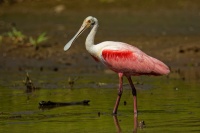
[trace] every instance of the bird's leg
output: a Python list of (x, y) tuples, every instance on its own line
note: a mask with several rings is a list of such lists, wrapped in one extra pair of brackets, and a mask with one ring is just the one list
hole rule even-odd
[(129, 82), (132, 89), (133, 101), (134, 99), (133, 103), (134, 101), (133, 107), (134, 105), (134, 114), (138, 115), (137, 114), (137, 95), (135, 87), (130, 76), (127, 76), (127, 78)]
[(117, 111), (118, 107), (121, 97), (121, 96), (123, 92), (123, 73), (119, 73), (118, 76), (119, 74), (119, 85), (118, 96), (114, 107), (113, 114), (117, 114)]

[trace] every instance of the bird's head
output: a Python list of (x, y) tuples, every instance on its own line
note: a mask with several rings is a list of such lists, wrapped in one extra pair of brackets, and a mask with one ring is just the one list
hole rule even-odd
[(98, 21), (95, 17), (89, 16), (83, 21), (83, 22), (82, 26), (86, 26), (86, 28), (91, 27), (93, 27), (96, 23), (97, 25)]
[(83, 30), (84, 32), (87, 28), (92, 27), (97, 24), (98, 24), (98, 21), (95, 17), (89, 16), (83, 21), (83, 23), (81, 27), (75, 35), (64, 47), (64, 51), (66, 51), (70, 48), (72, 44), (83, 32)]

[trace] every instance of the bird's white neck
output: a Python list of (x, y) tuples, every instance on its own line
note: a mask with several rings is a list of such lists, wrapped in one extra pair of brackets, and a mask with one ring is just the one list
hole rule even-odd
[(91, 54), (91, 49), (93, 45), (94, 47), (94, 38), (96, 34), (98, 27), (98, 22), (95, 23), (95, 24), (88, 35), (86, 39), (86, 42), (85, 43), (87, 51), (89, 51)]

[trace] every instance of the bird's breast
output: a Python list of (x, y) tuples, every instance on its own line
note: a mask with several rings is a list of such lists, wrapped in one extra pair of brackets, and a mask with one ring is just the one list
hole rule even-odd
[(90, 54), (93, 58), (95, 61), (99, 62), (99, 59), (95, 56), (91, 54)]

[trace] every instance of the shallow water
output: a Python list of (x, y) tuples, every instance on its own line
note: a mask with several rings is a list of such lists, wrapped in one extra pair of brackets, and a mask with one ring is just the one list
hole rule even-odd
[[(113, 74), (69, 74), (63, 75), (64, 71), (57, 71), (59, 72), (50, 71), (38, 72), (33, 70), (29, 72), (31, 78), (34, 84), (41, 88), (30, 93), (26, 93), (25, 88), (22, 81), (25, 77), (25, 72), (1, 71), (1, 74), (6, 75), (0, 79), (0, 105), (0, 132), (22, 132), (26, 131), (31, 132), (101, 132), (153, 132), (200, 132), (200, 113), (199, 84), (195, 81), (191, 81), (179, 79), (163, 77), (135, 77), (132, 79), (136, 82), (140, 82), (136, 86), (138, 93), (138, 107), (139, 111), (138, 116), (138, 123), (145, 121), (145, 127), (143, 128), (138, 127), (137, 129), (134, 127), (133, 102), (131, 91), (125, 79), (124, 91), (118, 111), (117, 119), (119, 120), (117, 125), (116, 119), (111, 114), (117, 95), (117, 75)], [(81, 101), (87, 99), (91, 101), (89, 106), (83, 106), (83, 105), (59, 107), (50, 109), (39, 109), (38, 103), (43, 100), (47, 101), (64, 102)], [(74, 78), (79, 76), (72, 89), (68, 84), (68, 77)], [(124, 105), (124, 101), (126, 101), (127, 105)]]

